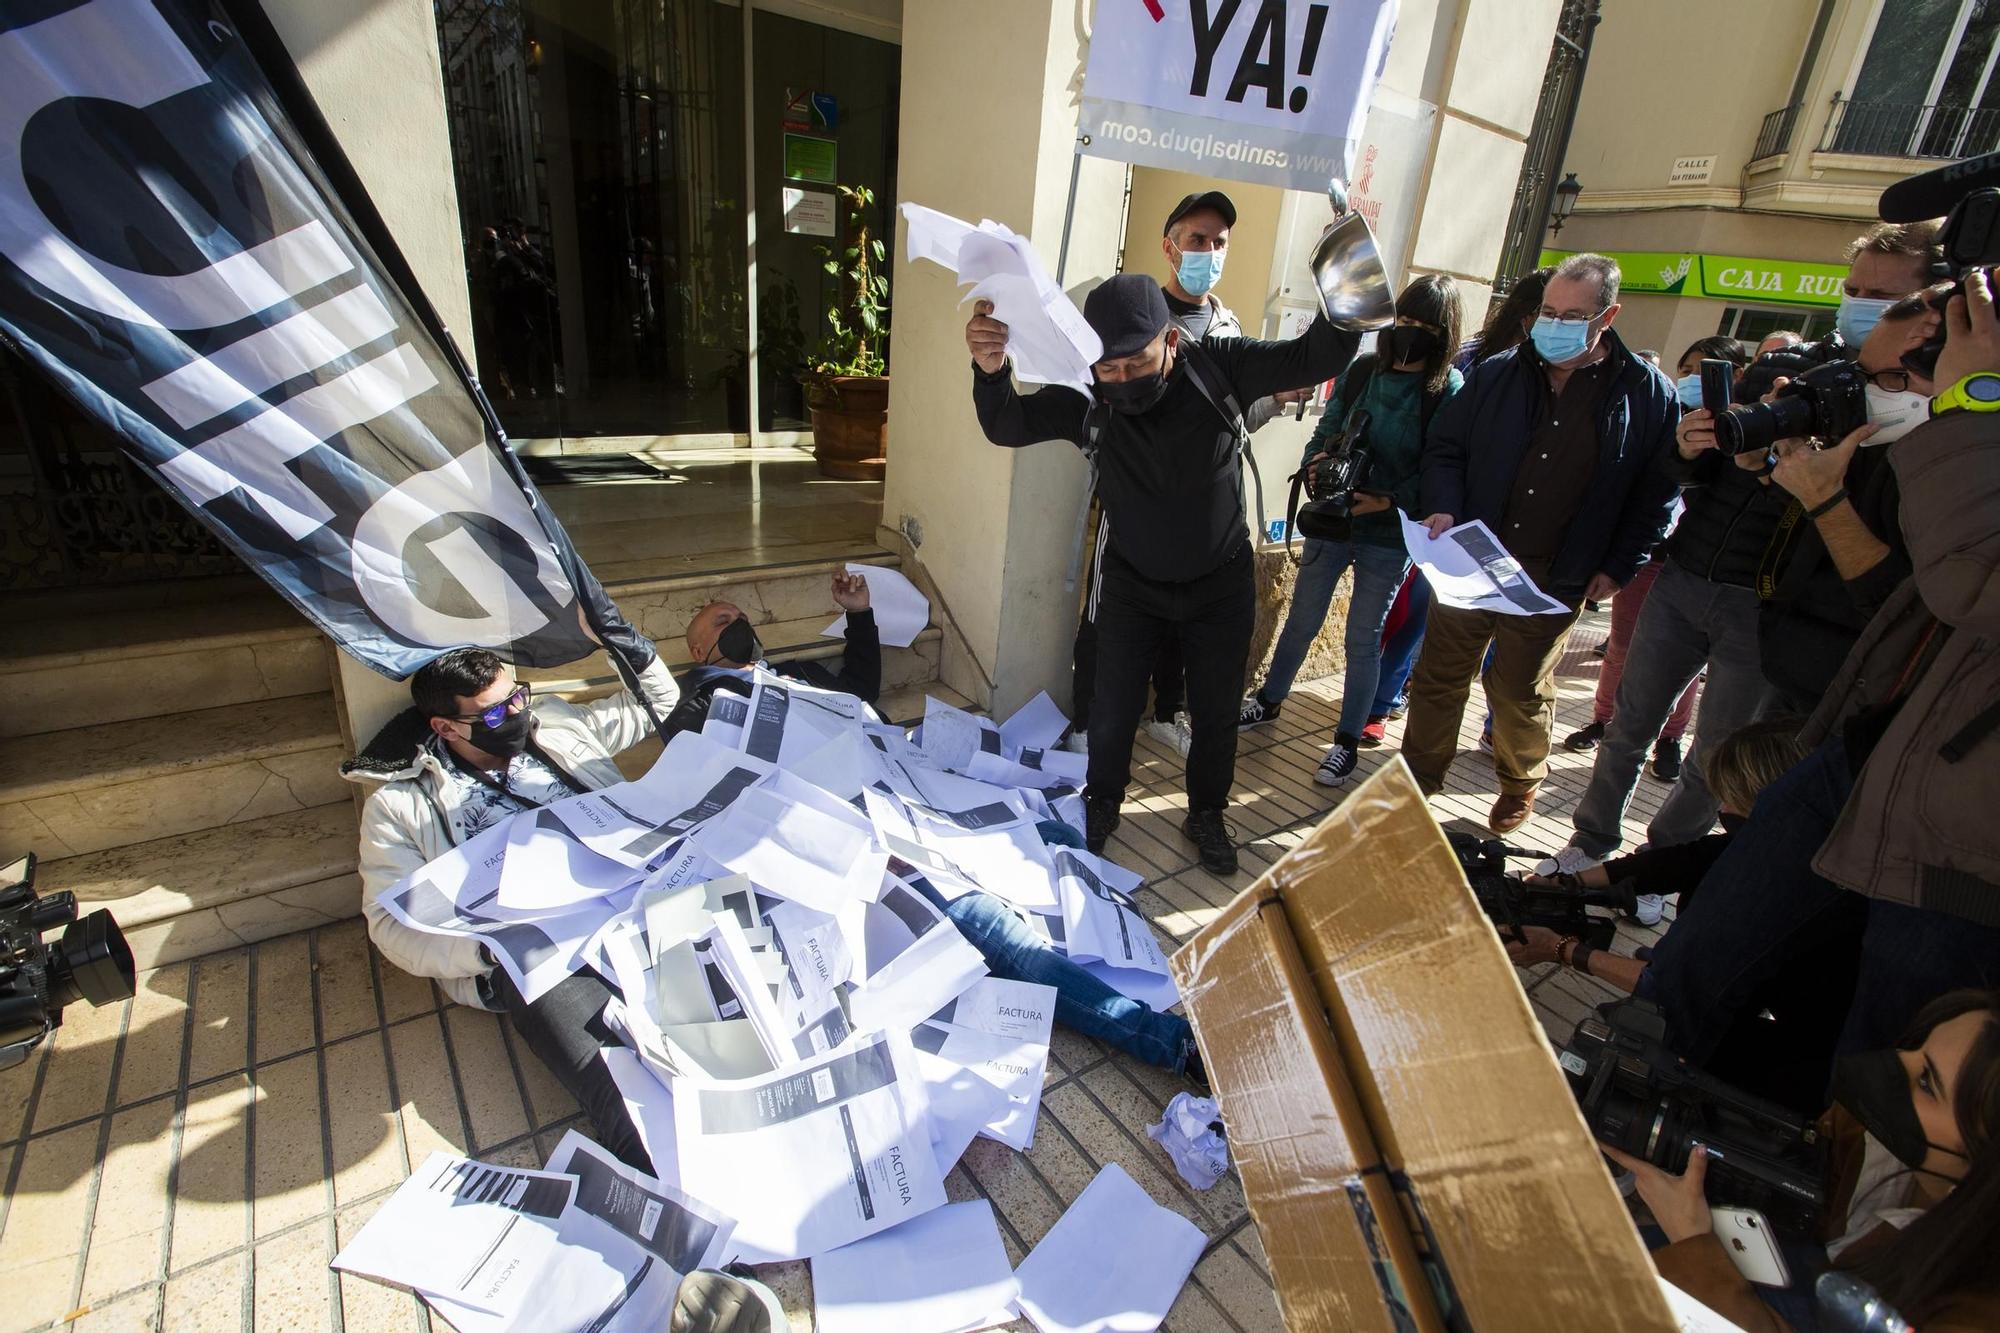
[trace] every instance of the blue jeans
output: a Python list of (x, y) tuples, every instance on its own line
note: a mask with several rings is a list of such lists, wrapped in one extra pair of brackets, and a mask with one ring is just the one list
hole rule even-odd
[(1052, 986), (1057, 992), (1056, 1018), (1066, 1026), (1105, 1042), (1149, 1064), (1182, 1073), (1195, 1047), (1189, 1022), (1176, 1014), (1158, 1012), (1122, 994), (1046, 943), (1025, 924), (1004, 900), (976, 890), (949, 902), (923, 879), (913, 877), (912, 884), (955, 923), (961, 934), (983, 954), (994, 977)]
[(1385, 717), (1403, 701), (1406, 687), (1420, 651), (1432, 601), (1432, 592), (1426, 579), (1419, 573), (1410, 576), (1405, 619), (1392, 636), (1383, 643), (1378, 689), (1369, 717)]
[(1382, 659), (1381, 632), (1410, 563), (1405, 550), (1361, 543), (1306, 539), (1288, 614), (1260, 694), (1267, 703), (1281, 703), (1291, 690), (1295, 676), (1327, 616), (1338, 581), (1351, 564), (1356, 572), (1344, 634), (1345, 659), (1343, 700), (1338, 731), (1356, 737), (1368, 719), (1376, 695)]

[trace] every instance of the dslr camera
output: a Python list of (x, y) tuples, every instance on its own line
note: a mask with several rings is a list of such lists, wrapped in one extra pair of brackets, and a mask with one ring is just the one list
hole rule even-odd
[[(1727, 454), (1768, 453), (1777, 440), (1813, 436), (1835, 441), (1869, 421), (1865, 388), (1869, 379), (1856, 360), (1850, 359), (1837, 333), (1820, 343), (1770, 355), (1800, 360), (1809, 352), (1814, 362), (1799, 373), (1770, 401), (1714, 408), (1717, 447)], [(1704, 405), (1708, 405), (1713, 381), (1719, 388), (1717, 401), (1726, 404), (1738, 395), (1730, 383), (1731, 363), (1713, 359), (1702, 361)], [(1760, 395), (1783, 369), (1771, 372)], [(1766, 358), (1750, 367), (1754, 374)]]
[(1708, 1148), (1706, 1191), (1714, 1203), (1757, 1208), (1775, 1225), (1799, 1232), (1810, 1231), (1824, 1211), (1827, 1146), (1813, 1122), (1688, 1067), (1665, 1046), (1665, 1021), (1656, 1006), (1634, 998), (1608, 1006), (1581, 1022), (1558, 1058), (1577, 1095), (1583, 1116), (1597, 1139), (1674, 1174), (1684, 1173), (1696, 1144)]
[[(108, 911), (99, 910), (80, 917), (73, 892), (36, 895), (34, 884), (36, 862), (32, 852), (0, 870), (0, 1071), (20, 1064), (43, 1039), (61, 1023), (63, 1007), (80, 999), (97, 1006), (119, 1002), (134, 995), (134, 957), (120, 929)], [(45, 933), (63, 926), (61, 941), (51, 944), (44, 940)]]

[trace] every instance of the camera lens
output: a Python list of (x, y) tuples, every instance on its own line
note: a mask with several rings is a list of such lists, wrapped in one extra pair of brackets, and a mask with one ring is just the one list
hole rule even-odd
[(1715, 425), (1717, 444), (1722, 452), (1730, 454), (1766, 453), (1777, 440), (1812, 435), (1813, 409), (1810, 399), (1781, 393), (1773, 402), (1734, 407), (1716, 418)]
[(80, 998), (96, 1007), (132, 997), (136, 985), (133, 953), (110, 912), (99, 910), (72, 922), (66, 929), (60, 942), (49, 950), (48, 986), (51, 1005), (59, 1008)]

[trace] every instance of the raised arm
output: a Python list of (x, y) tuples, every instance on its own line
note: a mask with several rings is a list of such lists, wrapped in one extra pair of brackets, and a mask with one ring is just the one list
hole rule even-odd
[(1333, 327), (1321, 314), (1298, 337), (1278, 342), (1244, 338), (1213, 338), (1201, 346), (1220, 366), (1235, 390), (1240, 404), (1248, 404), (1271, 395), (1315, 385), (1339, 375), (1352, 360), (1359, 345), (1359, 335)]
[(974, 363), (973, 400), (982, 430), (991, 443), (1008, 447), (1019, 447), (1047, 440), (1064, 440), (1080, 444), (1089, 401), (1081, 392), (1062, 386), (1046, 386), (1026, 396), (1016, 390), (1006, 364), (1007, 325), (991, 317), (993, 303), (982, 300), (975, 303), (975, 313), (966, 326), (966, 341)]

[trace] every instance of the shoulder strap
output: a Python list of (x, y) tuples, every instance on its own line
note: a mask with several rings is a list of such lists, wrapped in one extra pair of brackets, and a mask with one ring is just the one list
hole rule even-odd
[(1343, 425), (1346, 414), (1351, 411), (1372, 380), (1379, 358), (1372, 353), (1351, 363), (1346, 373), (1341, 379), (1337, 397), (1341, 405)]
[(1239, 449), (1247, 443), (1248, 431), (1233, 389), (1197, 343), (1187, 339), (1180, 344), (1180, 350), (1186, 361), (1192, 382), (1237, 434)]
[(1088, 470), (1088, 481), (1081, 500), (1071, 544), (1072, 552), (1064, 583), (1064, 593), (1074, 593), (1081, 574), (1091, 509), (1098, 481), (1098, 451), (1109, 414), (1108, 403), (1095, 398), (1087, 409), (1081, 446)]

